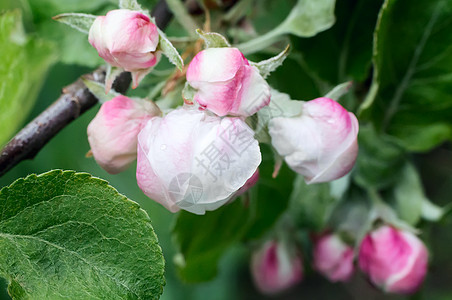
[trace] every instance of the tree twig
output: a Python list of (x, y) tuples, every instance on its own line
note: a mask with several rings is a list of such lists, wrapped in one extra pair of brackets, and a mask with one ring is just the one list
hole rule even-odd
[[(96, 97), (92, 95), (80, 79), (62, 89), (62, 95), (50, 106), (22, 129), (0, 152), (0, 177), (20, 162), (27, 159), (33, 159), (40, 150), (61, 130), (78, 117), (97, 103)], [(160, 0), (151, 13), (155, 18), (157, 26), (163, 30), (168, 24), (172, 18), (172, 14), (168, 8), (164, 0)], [(121, 93), (125, 93), (130, 85), (131, 79), (130, 73), (124, 72), (115, 81), (112, 88)], [(102, 83), (105, 81), (105, 68), (99, 68), (93, 72), (83, 76)]]

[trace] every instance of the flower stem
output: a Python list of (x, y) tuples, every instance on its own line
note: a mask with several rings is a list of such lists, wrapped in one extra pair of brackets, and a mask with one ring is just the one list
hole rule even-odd
[(279, 26), (274, 29), (261, 36), (244, 43), (237, 45), (237, 48), (245, 55), (255, 53), (260, 51), (266, 48), (276, 42), (282, 39), (282, 38), (285, 33)]

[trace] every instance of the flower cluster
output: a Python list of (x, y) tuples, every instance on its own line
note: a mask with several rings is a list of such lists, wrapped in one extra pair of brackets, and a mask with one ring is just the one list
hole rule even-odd
[[(427, 270), (428, 252), (421, 240), (411, 233), (386, 225), (380, 227), (366, 235), (359, 246), (358, 264), (360, 269), (369, 279), (371, 283), (387, 292), (403, 294), (411, 294), (418, 290), (424, 280)], [(256, 287), (264, 294), (273, 294), (281, 292), (299, 283), (303, 277), (303, 267), (301, 255), (294, 245), (288, 245), (287, 241), (269, 240), (252, 255), (251, 270)], [(345, 242), (337, 233), (325, 233), (313, 239), (313, 247), (312, 260), (313, 268), (332, 282), (345, 282), (350, 280), (355, 272), (355, 250)]]
[[(237, 48), (229, 47), (216, 48), (212, 47), (201, 51), (195, 55), (186, 70), (187, 88), (191, 89), (193, 97), (182, 106), (177, 107), (162, 116), (157, 106), (151, 101), (118, 96), (103, 104), (98, 114), (88, 127), (88, 135), (94, 158), (109, 173), (122, 172), (137, 158), (137, 183), (144, 193), (173, 212), (183, 209), (197, 214), (216, 209), (244, 192), (257, 181), (258, 168), (262, 159), (258, 140), (246, 119), (271, 103), (271, 89), (255, 64), (249, 62)], [(309, 183), (330, 181), (345, 175), (353, 166), (357, 153), (357, 140), (358, 124), (356, 118), (336, 102), (326, 97), (303, 103), (302, 114), (289, 117), (282, 115), (269, 120), (268, 128), (273, 146), (293, 170), (303, 175)], [(91, 28), (88, 39), (102, 58), (111, 65), (132, 72), (135, 87), (158, 61), (159, 37), (158, 30), (149, 17), (140, 12), (120, 9), (97, 18)]]

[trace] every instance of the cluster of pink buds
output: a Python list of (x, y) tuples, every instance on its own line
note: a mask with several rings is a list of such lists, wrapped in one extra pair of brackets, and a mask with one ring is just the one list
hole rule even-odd
[[(181, 106), (163, 115), (153, 102), (119, 96), (103, 104), (98, 114), (88, 128), (89, 140), (95, 160), (109, 173), (119, 173), (137, 159), (137, 183), (145, 194), (173, 212), (183, 209), (197, 214), (216, 209), (241, 194), (255, 183), (258, 177), (257, 171), (262, 159), (259, 145), (254, 132), (245, 121), (271, 102), (271, 89), (255, 64), (249, 62), (237, 48), (230, 47), (216, 48), (212, 47), (197, 53), (188, 66), (186, 74), (187, 85), (194, 97)], [(276, 117), (269, 121), (268, 127), (273, 146), (293, 170), (305, 176), (308, 183), (330, 181), (338, 178), (350, 171), (356, 158), (358, 124), (355, 116), (331, 99), (320, 98), (303, 103), (302, 113), (295, 117)], [(135, 87), (140, 80), (158, 61), (159, 34), (157, 28), (148, 17), (140, 12), (120, 9), (97, 18), (91, 28), (89, 35), (89, 41), (109, 64), (132, 72)]]
[[(413, 234), (390, 226), (381, 226), (365, 236), (359, 247), (358, 264), (360, 269), (369, 279), (372, 284), (390, 293), (409, 294), (416, 292), (423, 283), (427, 270), (428, 252), (422, 241)], [(252, 255), (251, 270), (256, 287), (264, 294), (272, 294), (281, 292), (299, 283), (303, 277), (303, 266), (300, 252), (284, 243), (272, 240), (267, 242)], [(353, 248), (342, 240), (338, 234), (332, 233), (325, 233), (313, 239), (313, 249), (312, 258), (313, 268), (332, 282), (346, 282), (350, 280), (355, 272), (355, 253)]]

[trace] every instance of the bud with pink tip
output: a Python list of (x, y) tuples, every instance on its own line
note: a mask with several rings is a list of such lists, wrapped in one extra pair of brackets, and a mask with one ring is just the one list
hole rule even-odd
[(428, 252), (422, 241), (412, 233), (406, 231), (402, 231), (389, 226), (383, 226), (368, 234), (361, 243), (359, 257), (359, 265), (362, 271), (368, 275), (371, 282), (388, 292), (404, 294), (413, 293), (419, 288), (423, 281), (427, 272), (428, 256)]
[(141, 80), (159, 60), (160, 54), (156, 52), (159, 41), (159, 35), (156, 25), (152, 23), (149, 17), (137, 11), (133, 11), (125, 9), (119, 9), (108, 12), (106, 16), (100, 16), (96, 18), (89, 32), (89, 42), (98, 52), (100, 57), (113, 66), (119, 67), (131, 72), (133, 76), (133, 87), (136, 88)]
[(269, 133), (272, 139), (272, 144), (280, 155), (283, 156), (288, 165), (296, 172), (304, 176), (307, 183), (315, 183), (331, 181), (342, 177), (351, 170), (355, 162), (358, 151), (357, 137), (359, 126), (357, 119), (353, 114), (345, 110), (340, 104), (329, 98), (319, 98), (303, 103), (303, 110), (301, 116), (289, 118), (278, 117), (269, 121)]
[(344, 282), (348, 281), (354, 272), (354, 252), (352, 247), (348, 245), (336, 234), (325, 234), (315, 239), (313, 252), (314, 268), (326, 277), (332, 282), (336, 282), (340, 281)]
[(239, 50), (235, 48), (209, 48), (198, 53), (191, 62), (187, 70), (187, 80), (190, 85), (197, 90), (194, 96), (194, 100), (201, 106), (213, 112), (219, 116), (231, 115), (238, 116), (249, 116), (255, 113), (270, 102), (270, 88), (255, 66), (251, 66), (247, 60)]
[(261, 161), (261, 155), (258, 143), (254, 138), (254, 133), (241, 118), (220, 118), (199, 110), (186, 108), (178, 108), (162, 118), (152, 118), (140, 133), (138, 139), (137, 181), (139, 186), (147, 196), (163, 205), (172, 212), (182, 209), (198, 214), (204, 214), (206, 210), (213, 210), (228, 202), (233, 195), (240, 189), (255, 172)]
[(297, 250), (284, 243), (279, 241), (272, 240), (265, 243), (258, 251), (253, 253), (251, 260), (251, 272), (257, 288), (264, 294), (274, 294), (285, 290), (299, 283), (303, 278), (303, 266), (302, 259)]
[(90, 123), (87, 130), (89, 143), (94, 157), (97, 163), (104, 169), (111, 174), (115, 174), (125, 170), (136, 158), (137, 154), (137, 136), (147, 120), (161, 113), (158, 108), (152, 101), (134, 100), (121, 95), (116, 97), (109, 101), (103, 103), (99, 111), (95, 117)]

